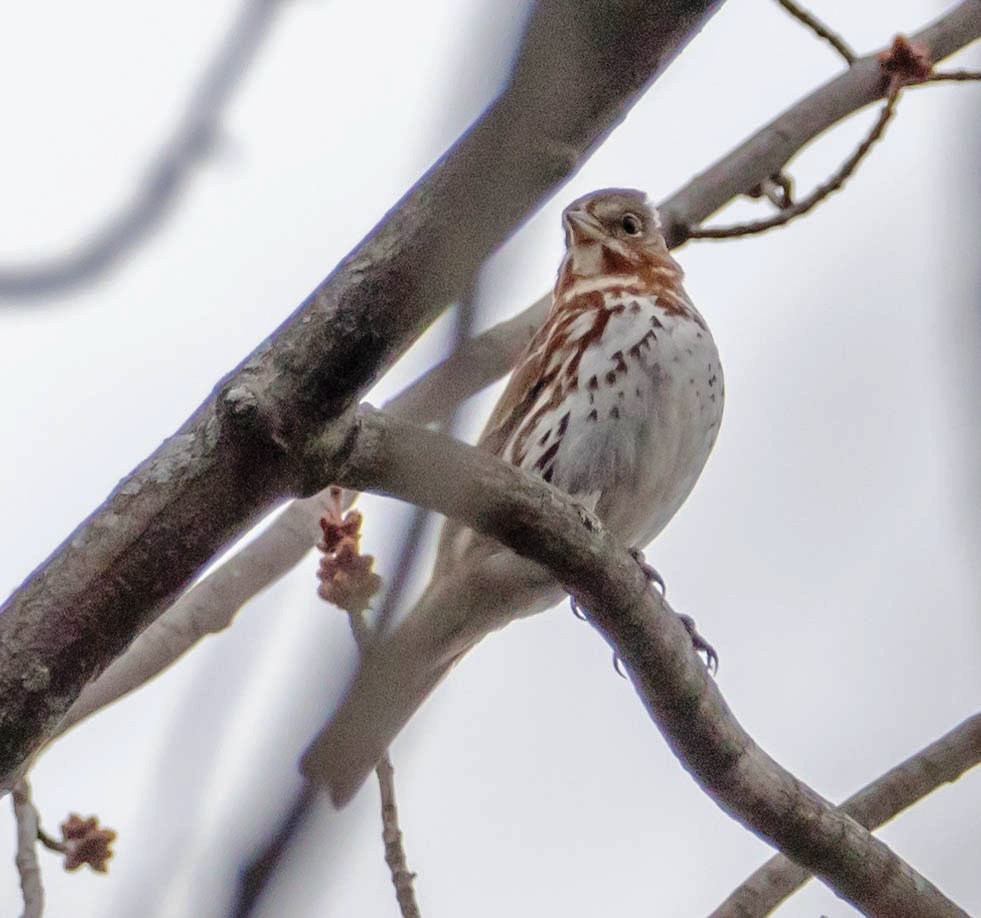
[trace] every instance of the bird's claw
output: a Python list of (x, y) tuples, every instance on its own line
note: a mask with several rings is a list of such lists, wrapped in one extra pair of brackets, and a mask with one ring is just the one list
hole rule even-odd
[(614, 650), (613, 657), (613, 666), (616, 673), (622, 678), (627, 679), (627, 674), (625, 670), (621, 659)]
[(664, 579), (654, 567), (647, 563), (644, 554), (642, 550), (638, 548), (631, 548), (630, 553), (640, 566), (646, 578), (657, 587), (662, 596), (666, 596), (666, 585)]
[(572, 595), (568, 596), (570, 608), (575, 617), (583, 621), (587, 621), (587, 617), (582, 607)]
[(713, 646), (698, 632), (694, 621), (689, 615), (679, 614), (679, 618), (690, 636), (694, 649), (698, 652), (704, 652), (706, 657), (706, 664), (710, 674), (715, 675), (718, 671), (718, 665), (719, 657)]

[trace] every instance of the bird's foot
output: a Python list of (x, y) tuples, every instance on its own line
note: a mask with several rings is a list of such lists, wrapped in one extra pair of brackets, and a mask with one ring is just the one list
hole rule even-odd
[(666, 595), (666, 585), (664, 579), (654, 567), (647, 563), (643, 552), (640, 548), (630, 548), (630, 554), (637, 562), (648, 581), (657, 586), (662, 596)]
[(694, 621), (689, 615), (679, 614), (678, 617), (688, 632), (694, 648), (698, 652), (704, 652), (706, 657), (706, 662), (709, 673), (715, 675), (718, 671), (718, 655), (713, 646), (698, 632)]

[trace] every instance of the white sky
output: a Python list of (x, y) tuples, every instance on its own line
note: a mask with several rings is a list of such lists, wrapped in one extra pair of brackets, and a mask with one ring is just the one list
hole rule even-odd
[[(726, 371), (727, 407), (720, 440), (698, 488), (648, 556), (665, 577), (676, 608), (691, 613), (721, 654), (720, 686), (738, 717), (768, 752), (826, 796), (839, 800), (975, 711), (981, 692), (979, 673), (976, 384), (978, 88), (948, 86), (907, 93), (886, 139), (846, 189), (793, 227), (747, 241), (693, 244), (680, 250), (690, 292), (713, 327)], [(284, 318), (486, 104), (503, 74), (522, 15), (517, 3), (437, 0), (399, 3), (287, 3), (222, 121), (219, 148), (196, 174), (159, 231), (98, 282), (40, 302), (0, 304), (3, 399), (0, 403), (0, 588), (5, 595)], [(711, 910), (769, 851), (704, 796), (668, 751), (627, 683), (615, 676), (606, 645), (564, 607), (492, 637), (454, 673), (393, 748), (408, 856), (425, 916), (695, 914)], [(243, 611), (238, 623), (143, 691), (68, 735), (38, 762), (32, 783), (49, 830), (71, 810), (97, 814), (120, 833), (109, 876), (62, 873), (54, 856), (42, 854), (51, 915), (221, 916), (238, 870), (297, 781), (294, 763), (349, 673), (351, 644), (342, 615), (315, 600), (314, 558)], [(5, 3), (0, 48), (6, 142), (0, 148), (0, 267), (66, 252), (128, 200), (237, 11), (235, 2), (142, 4)], [(558, 214), (565, 201), (600, 185), (633, 185), (661, 198), (837, 69), (837, 58), (765, 0), (732, 0), (574, 179), (492, 260), (481, 289), (482, 325), (514, 313), (551, 286), (562, 248)], [(369, 787), (341, 815), (324, 808), (260, 915), (397, 915), (378, 836), (377, 791)], [(881, 836), (971, 913), (981, 913), (977, 860), (981, 775), (974, 772), (893, 822)], [(825, 0), (814, 7), (863, 53), (941, 13), (944, 5), (917, 0), (864, 4)], [(849, 152), (873, 115), (866, 113), (805, 153), (793, 174), (806, 190)], [(404, 507), (365, 498), (365, 542), (385, 574), (395, 560)], [(436, 359), (443, 343), (439, 328), (370, 397), (376, 404)], [(844, 916), (854, 912), (814, 883), (780, 914)], [(10, 816), (0, 842), (0, 914), (18, 911)], [(470, 432), (480, 427), (486, 398), (466, 414)], [(977, 51), (957, 65), (981, 65)]]

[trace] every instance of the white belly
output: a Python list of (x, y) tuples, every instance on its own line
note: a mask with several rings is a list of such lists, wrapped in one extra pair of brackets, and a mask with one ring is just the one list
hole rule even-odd
[(565, 432), (551, 464), (550, 480), (595, 511), (618, 537), (630, 546), (644, 546), (661, 531), (691, 491), (709, 455), (719, 429), (724, 399), (723, 377), (715, 344), (708, 329), (689, 318), (669, 314), (641, 299), (639, 314), (628, 298), (625, 310), (609, 320), (598, 346), (590, 349), (579, 363), (578, 386), (580, 397), (567, 403), (573, 406)]

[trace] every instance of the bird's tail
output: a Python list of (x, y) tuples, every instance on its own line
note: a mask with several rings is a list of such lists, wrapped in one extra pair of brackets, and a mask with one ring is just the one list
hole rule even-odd
[(355, 678), (332, 719), (304, 754), (300, 767), (307, 778), (327, 789), (335, 806), (340, 807), (349, 801), (367, 778), (394, 739), (454, 664), (489, 631), (486, 619), (478, 624), (463, 596), (454, 595), (445, 582), (438, 582), (430, 586), (403, 622), (388, 636), (369, 649)]

